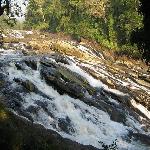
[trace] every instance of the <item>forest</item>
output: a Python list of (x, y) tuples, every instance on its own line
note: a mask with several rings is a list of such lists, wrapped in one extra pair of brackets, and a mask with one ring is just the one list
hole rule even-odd
[[(88, 0), (90, 1), (82, 0), (32, 0), (26, 1), (23, 2), (28, 2), (28, 4), (25, 16), (24, 29), (36, 29), (38, 30), (52, 32), (52, 33), (61, 32), (71, 35), (74, 39), (79, 40), (82, 38), (90, 39), (95, 41), (99, 43), (103, 46), (114, 51), (118, 55), (122, 56), (123, 55), (136, 59), (143, 59), (147, 64), (150, 60), (149, 44), (150, 42), (149, 36), (150, 32), (150, 24), (149, 26), (150, 15), (149, 10), (150, 6), (150, 2), (147, 0)], [(7, 6), (0, 8), (2, 16), (3, 9), (9, 12), (8, 6), (10, 2), (10, 14), (14, 15), (15, 12), (17, 15), (21, 14), (21, 8), (15, 2), (15, 6), (13, 10), (11, 8), (11, 1), (7, 0)], [(3, 23), (2, 21), (3, 26), (12, 25), (12, 21), (8, 19)], [(2, 17), (0, 20), (2, 20), (6, 17)], [(1, 5), (3, 6), (3, 0)]]
[(78, 40), (83, 37), (84, 38), (95, 40), (99, 43), (108, 48), (116, 51), (117, 54), (122, 55), (126, 55), (135, 59), (140, 58), (145, 58), (148, 62), (150, 57), (149, 48), (149, 5), (149, 1), (131, 0), (91, 0), (87, 1), (83, 0), (30, 0), (27, 9), (25, 27), (28, 28), (38, 29), (43, 31), (58, 32), (63, 32), (71, 35)]

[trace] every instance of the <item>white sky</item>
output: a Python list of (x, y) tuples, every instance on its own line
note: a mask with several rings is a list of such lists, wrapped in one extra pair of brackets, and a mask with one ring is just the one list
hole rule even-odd
[[(15, 3), (16, 1), (18, 5), (21, 6), (22, 12), (24, 15), (26, 11), (26, 7), (27, 6), (23, 5), (24, 0), (14, 0)], [(18, 20), (24, 20), (25, 19), (24, 16), (22, 17), (17, 17)]]

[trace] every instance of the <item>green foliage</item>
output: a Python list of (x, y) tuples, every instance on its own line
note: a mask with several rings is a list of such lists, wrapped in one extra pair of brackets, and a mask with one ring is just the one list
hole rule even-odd
[[(122, 46), (130, 44), (130, 39), (132, 32), (142, 27), (142, 21), (143, 17), (138, 13), (139, 5), (140, 5), (139, 0), (91, 0), (87, 1), (83, 0), (30, 0), (27, 8), (26, 23), (25, 23), (27, 27), (42, 30), (48, 30), (51, 32), (64, 32), (74, 36), (75, 38), (80, 39), (80, 37), (91, 39), (95, 40), (105, 46), (111, 49), (122, 49)], [(125, 48), (133, 52), (128, 53), (134, 54), (135, 47), (131, 48)]]
[(111, 0), (111, 3), (109, 8), (108, 9), (108, 15), (111, 12), (113, 20), (114, 20), (113, 25), (114, 23), (114, 31), (116, 32), (116, 36), (119, 45), (123, 45), (129, 43), (130, 41), (130, 39), (131, 33), (137, 29), (142, 27), (142, 21), (143, 17), (138, 13), (139, 5), (139, 0)]
[(16, 23), (16, 20), (15, 19), (11, 19), (7, 16), (6, 15), (2, 15), (1, 17), (0, 15), (0, 28), (2, 29), (6, 29), (14, 27)]
[(5, 31), (3, 30), (9, 29), (22, 30), (24, 26), (23, 22), (18, 20), (8, 20), (10, 19), (6, 17), (8, 16), (1, 16), (0, 19), (1, 24), (0, 25), (0, 30)]
[(45, 23), (41, 23), (35, 26), (35, 29), (43, 31), (47, 30), (47, 29), (49, 26), (49, 24)]
[(137, 59), (138, 59), (142, 58), (142, 54), (139, 50), (136, 44), (133, 45), (128, 44), (121, 46), (116, 52), (115, 51), (116, 55), (121, 56), (125, 55), (132, 58)]

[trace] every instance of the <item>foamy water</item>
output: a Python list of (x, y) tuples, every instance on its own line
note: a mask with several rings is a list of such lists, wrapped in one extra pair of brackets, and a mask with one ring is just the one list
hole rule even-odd
[[(128, 136), (128, 131), (131, 130), (134, 132), (137, 132), (145, 134), (150, 134), (143, 131), (142, 126), (144, 126), (137, 121), (131, 116), (126, 115), (127, 119), (128, 126), (123, 125), (122, 123), (118, 123), (111, 120), (108, 113), (86, 104), (79, 99), (75, 99), (67, 95), (61, 95), (55, 90), (50, 86), (47, 85), (44, 80), (41, 79), (40, 72), (40, 65), (38, 62), (38, 70), (33, 70), (29, 67), (25, 66), (24, 70), (18, 70), (15, 66), (15, 62), (11, 62), (9, 66), (5, 68), (9, 74), (8, 78), (12, 83), (12, 88), (18, 88), (18, 84), (13, 81), (14, 78), (18, 78), (24, 80), (24, 81), (28, 80), (32, 82), (41, 92), (48, 96), (47, 98), (33, 92), (27, 93), (19, 93), (23, 99), (22, 105), (22, 109), (26, 110), (33, 119), (35, 123), (41, 124), (46, 128), (53, 130), (59, 133), (62, 137), (67, 138), (85, 145), (92, 145), (98, 148), (101, 148), (101, 144), (97, 141), (101, 141), (108, 145), (112, 143), (116, 138), (119, 149), (124, 150), (149, 150), (149, 147), (140, 143), (140, 141), (136, 141), (132, 138), (130, 142), (125, 141)], [(70, 62), (70, 65), (66, 65), (60, 64), (74, 72), (78, 73), (88, 81), (91, 86), (96, 87), (100, 87), (104, 88), (104, 89), (123, 96), (126, 95), (118, 90), (107, 88), (109, 87), (100, 81), (94, 78), (78, 66), (74, 59), (72, 58), (74, 60)], [(7, 56), (11, 56), (17, 59), (18, 56), (19, 55), (12, 50), (5, 51), (4, 49), (0, 49), (1, 54), (1, 58), (7, 59)], [(139, 110), (149, 118), (150, 112), (143, 106), (138, 104), (134, 101), (132, 101), (132, 105)], [(67, 129), (63, 129), (59, 124), (61, 120), (65, 120), (66, 126)], [(120, 105), (115, 99), (109, 98), (108, 100), (116, 105)], [(36, 102), (42, 102), (46, 106), (47, 111), (40, 105)], [(32, 105), (35, 109), (36, 107), (36, 112), (30, 112), (29, 109)], [(52, 61), (55, 63), (55, 59), (49, 59)]]
[[(137, 124), (132, 124), (128, 127), (120, 123), (115, 122), (111, 120), (108, 114), (94, 107), (88, 105), (78, 99), (74, 99), (67, 95), (61, 95), (55, 90), (50, 86), (47, 85), (44, 80), (41, 80), (39, 70), (34, 71), (30, 68), (26, 66), (25, 71), (17, 70), (13, 62), (7, 69), (9, 73), (9, 78), (12, 83), (14, 78), (19, 78), (19, 79), (32, 81), (33, 84), (37, 87), (39, 91), (40, 91), (51, 98), (49, 99), (34, 93), (22, 94), (21, 95), (24, 100), (22, 106), (26, 111), (31, 105), (38, 109), (36, 113), (30, 113), (35, 123), (41, 124), (45, 127), (53, 130), (57, 132), (65, 138), (67, 138), (85, 145), (92, 145), (98, 148), (101, 148), (101, 144), (97, 141), (101, 141), (108, 145), (112, 143), (117, 138), (117, 145), (122, 149), (131, 149), (141, 150), (137, 145), (139, 144), (141, 146), (141, 143), (136, 142), (136, 145), (127, 142), (123, 139), (128, 135), (128, 130), (136, 128)], [(68, 127), (68, 132), (62, 130), (59, 126), (59, 119), (64, 119), (69, 118)], [(35, 102), (39, 101), (47, 103), (47, 107), (48, 111), (52, 114), (52, 116), (48, 114), (45, 110)], [(97, 81), (91, 81), (91, 85), (97, 85)], [(139, 132), (145, 132), (143, 130), (139, 128)], [(111, 99), (110, 101), (116, 102), (115, 100)], [(79, 74), (83, 73), (80, 69)], [(144, 150), (144, 145), (142, 147)], [(88, 79), (89, 75), (86, 79)]]

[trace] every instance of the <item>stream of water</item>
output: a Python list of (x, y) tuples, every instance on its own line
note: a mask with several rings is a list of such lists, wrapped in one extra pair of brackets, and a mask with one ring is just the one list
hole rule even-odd
[[(0, 61), (5, 61), (9, 62), (7, 66), (4, 67), (5, 74), (7, 74), (8, 81), (11, 82), (10, 88), (15, 89), (21, 88), (13, 79), (20, 79), (24, 81), (29, 81), (37, 87), (38, 90), (48, 97), (45, 97), (40, 94), (34, 92), (26, 93), (20, 93), (21, 98), (22, 96), (23, 101), (21, 101), (21, 109), (26, 111), (32, 118), (34, 123), (37, 123), (42, 125), (46, 128), (53, 130), (59, 133), (62, 137), (67, 138), (85, 145), (92, 145), (98, 148), (102, 148), (99, 141), (103, 142), (108, 145), (117, 139), (117, 144), (119, 149), (124, 150), (149, 150), (150, 146), (143, 144), (139, 141), (135, 141), (134, 139), (128, 139), (129, 131), (149, 135), (150, 133), (143, 130), (143, 125), (127, 114), (127, 121), (129, 125), (127, 126), (121, 123), (116, 122), (111, 120), (109, 114), (95, 107), (90, 106), (78, 99), (73, 98), (66, 94), (60, 95), (53, 87), (48, 85), (45, 80), (41, 78), (40, 72), (41, 68), (39, 61), (37, 70), (34, 70), (26, 65), (23, 70), (18, 70), (15, 63), (25, 57), (20, 53), (16, 52), (13, 50), (8, 50), (0, 49)], [(123, 96), (128, 93), (123, 93), (117, 90), (108, 88), (108, 86), (104, 84), (100, 81), (95, 79), (89, 74), (80, 68), (74, 60), (70, 65), (59, 64), (79, 74), (83, 77), (86, 78), (90, 85), (94, 87), (101, 87), (110, 92), (110, 91), (119, 95)], [(119, 105), (117, 100), (109, 98), (110, 101), (114, 103), (114, 105)], [(149, 112), (146, 113), (147, 117), (149, 117)], [(132, 104), (136, 107), (136, 103)], [(31, 109), (36, 111), (31, 111)]]

